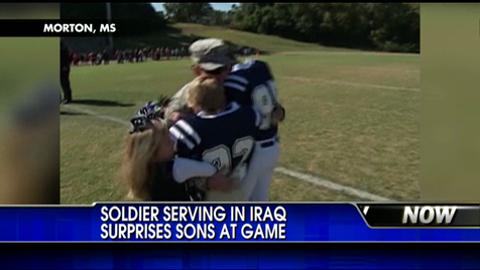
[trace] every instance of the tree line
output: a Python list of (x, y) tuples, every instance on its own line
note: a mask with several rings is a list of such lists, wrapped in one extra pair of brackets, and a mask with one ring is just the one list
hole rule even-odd
[[(419, 52), (420, 26), (419, 4), (405, 3), (243, 3), (236, 5), (230, 10), (226, 12), (214, 10), (209, 3), (164, 3), (165, 12), (158, 12), (148, 3), (111, 3), (113, 20), (121, 19), (135, 21), (131, 33), (150, 32), (162, 33), (168, 28), (168, 24), (177, 22), (198, 23), (208, 25), (217, 25), (245, 31), (279, 36), (301, 41), (318, 43), (323, 45), (374, 50), (402, 52)], [(62, 3), (61, 8), (61, 19), (106, 19), (106, 3)]]
[(398, 52), (419, 52), (419, 4), (405, 3), (243, 3), (226, 12), (216, 11), (207, 3), (164, 3), (167, 18), (174, 22), (186, 22), (225, 26), (235, 29), (265, 34), (275, 35), (302, 41), (319, 43), (324, 45)]
[(229, 27), (230, 23), (231, 13), (229, 12), (225, 12), (213, 9), (209, 3), (201, 2), (195, 3), (164, 3), (165, 15), (168, 20), (172, 22), (180, 22), (195, 23), (207, 25), (217, 25)]

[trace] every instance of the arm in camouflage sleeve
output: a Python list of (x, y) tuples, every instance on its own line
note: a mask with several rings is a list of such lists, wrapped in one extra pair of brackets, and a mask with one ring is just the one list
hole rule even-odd
[(180, 119), (185, 117), (185, 114), (191, 113), (187, 105), (186, 99), (186, 95), (188, 87), (189, 84), (187, 84), (181, 88), (171, 99), (169, 103), (167, 108), (165, 110), (165, 119), (170, 122), (169, 123), (173, 124), (174, 123)]

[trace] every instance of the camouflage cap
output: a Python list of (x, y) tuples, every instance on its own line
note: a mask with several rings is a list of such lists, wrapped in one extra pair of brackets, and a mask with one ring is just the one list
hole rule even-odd
[(191, 56), (192, 61), (196, 64), (200, 65), (201, 68), (208, 71), (217, 69), (230, 64), (234, 64), (236, 61), (234, 57), (229, 48), (222, 40), (213, 38), (209, 38), (207, 39), (202, 39), (195, 42), (190, 45), (189, 49)]

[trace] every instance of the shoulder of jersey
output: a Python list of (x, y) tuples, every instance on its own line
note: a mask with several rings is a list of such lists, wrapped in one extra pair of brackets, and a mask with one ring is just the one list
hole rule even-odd
[(239, 67), (232, 69), (231, 75), (238, 75), (246, 77), (256, 76), (259, 74), (271, 73), (269, 65), (265, 62), (260, 60), (250, 60), (239, 65), (238, 63)]
[(255, 62), (253, 66), (254, 72), (261, 72), (271, 74), (270, 68), (268, 64), (268, 63), (265, 62), (260, 60), (255, 60)]
[(251, 67), (251, 66), (257, 61), (253, 59), (249, 59), (241, 63), (235, 64), (232, 68), (232, 73), (238, 72), (242, 70), (245, 70)]
[(261, 60), (254, 60), (253, 66), (256, 67), (268, 67), (268, 64), (265, 62)]
[(249, 84), (252, 80), (255, 81), (256, 76), (263, 76), (259, 74), (265, 74), (270, 73), (267, 63), (259, 60), (254, 60), (252, 59), (236, 65), (233, 67), (232, 71), (226, 79), (224, 85), (227, 88), (238, 90), (244, 92), (248, 88)]
[(224, 85), (224, 87), (228, 89), (229, 88), (241, 91), (245, 91), (249, 84), (248, 75), (245, 69), (241, 70), (238, 70), (231, 72), (225, 80)]
[(254, 68), (268, 67), (268, 64), (262, 60), (250, 59), (240, 63), (239, 63), (233, 66), (232, 71), (232, 73), (238, 72), (242, 70), (248, 70)]
[(178, 120), (169, 130), (170, 132), (173, 136), (175, 140), (180, 141), (184, 144), (190, 149), (192, 149), (199, 145), (200, 145), (201, 141), (202, 141), (201, 137), (194, 127), (195, 123), (194, 119), (191, 120), (193, 121)]

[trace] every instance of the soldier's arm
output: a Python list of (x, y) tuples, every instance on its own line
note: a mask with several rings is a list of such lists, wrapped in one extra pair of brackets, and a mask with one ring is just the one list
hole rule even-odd
[(166, 109), (165, 110), (165, 118), (168, 122), (172, 124), (183, 118), (186, 118), (187, 114), (189, 114), (189, 109), (187, 105), (186, 98), (186, 96), (188, 88), (188, 84), (184, 86), (178, 91), (176, 93), (171, 99)]

